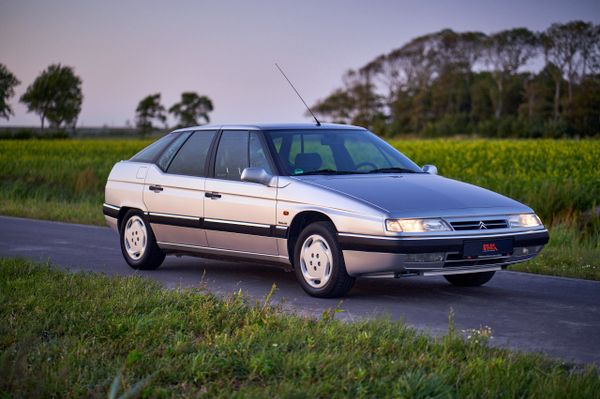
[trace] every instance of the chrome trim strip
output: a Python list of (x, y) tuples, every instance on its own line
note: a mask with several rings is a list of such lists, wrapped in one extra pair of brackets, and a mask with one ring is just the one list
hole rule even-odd
[(245, 226), (256, 227), (267, 228), (271, 228), (271, 225), (266, 224), (262, 224), (247, 222), (242, 222), (225, 220), (206, 218), (204, 220), (205, 222), (209, 222), (225, 224), (229, 224)]
[(120, 209), (120, 207), (119, 207), (105, 203), (103, 203), (103, 206), (111, 209), (119, 211)]
[(167, 217), (181, 219), (190, 220), (194, 220), (196, 221), (201, 219), (198, 217), (186, 216), (182, 215), (178, 215), (161, 213), (149, 212), (148, 215), (154, 216)]
[(189, 244), (171, 243), (169, 242), (157, 241), (157, 245), (163, 245), (167, 246), (184, 248), (188, 248), (207, 251), (207, 252), (214, 251), (247, 255), (252, 255), (264, 257), (280, 259), (289, 261), (286, 256), (274, 255), (264, 254), (245, 251), (233, 250), (218, 248), (200, 246)]
[(458, 235), (436, 236), (378, 236), (347, 233), (338, 233), (339, 236), (363, 238), (382, 240), (402, 240), (406, 239), (411, 240), (436, 240), (455, 239), (490, 238), (510, 236), (534, 234), (548, 232), (546, 228), (541, 230), (536, 230), (516, 232), (506, 233), (471, 235)]
[(288, 226), (284, 226), (276, 225), (275, 227), (276, 229), (287, 230), (288, 228)]

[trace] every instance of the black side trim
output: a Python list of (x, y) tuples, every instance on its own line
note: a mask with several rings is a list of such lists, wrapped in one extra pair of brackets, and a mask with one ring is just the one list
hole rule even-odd
[(202, 228), (202, 219), (186, 219), (180, 218), (161, 215), (149, 214), (148, 217), (150, 223), (158, 224), (176, 226), (183, 227)]
[(287, 227), (284, 229), (279, 229), (275, 226), (271, 226), (271, 236), (278, 238), (288, 238), (288, 234), (289, 228)]
[[(446, 239), (404, 239), (390, 240), (374, 238), (357, 237), (338, 235), (338, 240), (343, 250), (350, 250), (372, 252), (395, 253), (418, 253), (441, 252), (461, 252), (465, 241), (477, 240), (477, 237), (465, 239), (450, 238)], [(549, 240), (549, 234), (545, 232), (531, 234), (500, 237), (498, 239), (513, 238), (515, 247), (545, 245)]]
[(221, 231), (263, 236), (269, 237), (272, 236), (271, 231), (271, 227), (248, 226), (230, 223), (224, 223), (208, 221), (204, 221), (202, 228), (209, 230)]
[(114, 209), (105, 205), (103, 205), (103, 214), (110, 217), (117, 218), (119, 213), (119, 210)]
[(250, 226), (233, 223), (207, 221), (202, 218), (198, 219), (187, 219), (164, 215), (158, 215), (149, 213), (148, 216), (150, 223), (156, 224), (195, 228), (218, 231), (238, 233), (277, 238), (287, 238), (288, 228), (280, 229), (273, 225), (263, 227), (261, 226)]

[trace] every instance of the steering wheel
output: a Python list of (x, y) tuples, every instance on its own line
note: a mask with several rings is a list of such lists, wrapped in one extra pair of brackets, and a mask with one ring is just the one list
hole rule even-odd
[(367, 166), (371, 166), (373, 170), (374, 169), (377, 169), (377, 166), (371, 162), (365, 161), (356, 165), (356, 170), (358, 170), (363, 167)]

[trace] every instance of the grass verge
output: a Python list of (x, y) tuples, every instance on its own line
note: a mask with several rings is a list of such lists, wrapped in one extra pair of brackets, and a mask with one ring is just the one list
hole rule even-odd
[(485, 330), (466, 341), (451, 325), (445, 337), (432, 339), (407, 328), (400, 323), (383, 320), (345, 324), (334, 319), (335, 309), (325, 313), (319, 321), (286, 314), (264, 303), (250, 304), (240, 294), (221, 300), (200, 290), (167, 291), (151, 281), (136, 277), (109, 278), (101, 275), (75, 274), (17, 259), (0, 259), (0, 397), (106, 397), (111, 389), (121, 392), (141, 386), (142, 397), (387, 397), (434, 398), (530, 397), (583, 398), (596, 396), (600, 389), (600, 380), (595, 367), (566, 365), (534, 354), (521, 354), (489, 347)]

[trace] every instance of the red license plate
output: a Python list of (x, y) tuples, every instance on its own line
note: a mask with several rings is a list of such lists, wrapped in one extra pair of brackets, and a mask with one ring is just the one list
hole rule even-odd
[(466, 257), (494, 256), (511, 253), (513, 250), (513, 239), (502, 239), (500, 240), (488, 240), (468, 241), (464, 243), (463, 252), (463, 256)]

